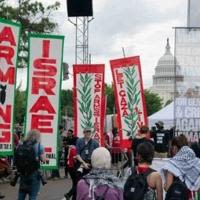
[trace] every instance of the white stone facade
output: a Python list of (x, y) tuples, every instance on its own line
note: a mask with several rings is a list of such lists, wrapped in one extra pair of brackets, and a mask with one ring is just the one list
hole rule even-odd
[[(175, 63), (174, 57), (171, 52), (170, 50), (169, 39), (167, 39), (167, 44), (165, 48), (165, 54), (159, 59), (156, 67), (155, 68), (155, 73), (153, 76), (153, 85), (150, 89), (150, 91), (158, 94), (163, 100), (163, 105), (165, 105), (168, 100), (172, 100), (174, 99), (175, 83), (175, 76), (176, 78), (176, 82), (179, 81), (181, 82), (183, 79), (182, 75), (181, 77), (180, 66), (177, 65), (176, 70), (177, 70), (175, 74)], [(177, 74), (176, 76), (174, 75)]]

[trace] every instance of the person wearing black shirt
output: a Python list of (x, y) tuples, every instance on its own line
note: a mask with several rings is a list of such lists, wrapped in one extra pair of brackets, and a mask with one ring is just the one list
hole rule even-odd
[(73, 129), (71, 128), (69, 129), (68, 129), (67, 133), (67, 137), (64, 137), (63, 140), (64, 151), (65, 159), (65, 177), (68, 177), (68, 168), (66, 163), (67, 163), (68, 152), (69, 150), (69, 146), (72, 145), (76, 146), (76, 142), (78, 138), (79, 137), (76, 137), (73, 133)]
[(155, 148), (155, 157), (164, 158), (166, 158), (168, 154), (169, 150), (170, 134), (168, 130), (164, 130), (164, 123), (162, 121), (158, 121), (155, 125), (156, 125), (157, 129), (151, 133), (154, 140)]
[(134, 157), (134, 165), (136, 166), (138, 165), (137, 152), (137, 148), (139, 145), (140, 144), (147, 141), (148, 142), (150, 142), (154, 147), (154, 142), (150, 139), (148, 137), (149, 132), (149, 128), (148, 127), (144, 125), (144, 126), (141, 127), (139, 131), (139, 134), (137, 135), (136, 136), (133, 140), (132, 144), (132, 148)]

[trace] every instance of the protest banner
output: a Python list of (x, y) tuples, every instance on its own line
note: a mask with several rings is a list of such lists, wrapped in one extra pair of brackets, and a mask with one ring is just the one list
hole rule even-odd
[[(186, 28), (180, 27), (182, 28), (175, 28), (175, 52), (176, 62), (175, 64), (176, 68), (175, 73), (176, 71), (175, 88), (174, 112), (175, 120), (175, 135), (185, 134), (190, 142), (198, 142), (200, 137), (200, 99), (199, 101), (200, 95), (200, 28)], [(182, 79), (178, 78), (178, 77), (182, 76)]]
[(25, 133), (32, 129), (36, 129), (40, 131), (41, 135), (41, 142), (44, 146), (46, 158), (49, 160), (42, 165), (46, 169), (52, 169), (57, 167), (58, 157), (58, 142), (59, 132), (60, 102), (60, 95), (62, 76), (62, 64), (63, 54), (64, 36), (45, 35), (35, 34), (29, 34), (29, 57), (28, 76), (27, 99), (26, 121), (25, 128)]
[(74, 123), (75, 123), (74, 127), (75, 133), (78, 137), (82, 137), (84, 128), (89, 127), (94, 130), (94, 138), (98, 140), (100, 144), (103, 144), (103, 135), (105, 115), (104, 107), (105, 107), (103, 96), (104, 86), (104, 65), (102, 64), (82, 65), (73, 65), (74, 79)]
[(4, 19), (0, 19), (0, 156), (5, 156), (13, 154), (13, 145), (14, 119), (14, 103), (16, 79), (17, 60), (19, 41), (21, 25)]
[(134, 57), (129, 57), (110, 61), (111, 69), (114, 82), (114, 89), (115, 101), (117, 109), (119, 129), (119, 134), (121, 142), (121, 147), (129, 147), (130, 143), (130, 138), (134, 138), (137, 133), (138, 129), (143, 125), (147, 125), (147, 120), (146, 107), (144, 98), (142, 78), (141, 72), (140, 61), (138, 56)]

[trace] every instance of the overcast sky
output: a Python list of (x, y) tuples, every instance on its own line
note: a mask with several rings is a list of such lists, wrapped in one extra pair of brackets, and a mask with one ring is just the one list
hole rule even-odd
[[(154, 73), (154, 69), (159, 58), (164, 54), (167, 38), (169, 38), (172, 52), (174, 55), (174, 31), (173, 27), (182, 26), (186, 26), (187, 20), (187, 0), (173, 0), (168, 1), (156, 0), (93, 0), (93, 6), (94, 20), (89, 23), (89, 51), (92, 55), (92, 64), (101, 63), (105, 64), (106, 70), (105, 81), (111, 85), (112, 79), (110, 69), (109, 60), (123, 57), (122, 48), (123, 46), (127, 57), (139, 55), (141, 63), (144, 88), (149, 88), (152, 84), (152, 76)], [(66, 7), (66, 0), (56, 0), (61, 2), (61, 7), (58, 12), (54, 13), (53, 19), (59, 24), (59, 28), (56, 33), (63, 35), (65, 35), (64, 61), (69, 63), (71, 73), (72, 71), (72, 66), (75, 60), (75, 27), (68, 21)], [(69, 80), (63, 82), (63, 89), (72, 88), (72, 75)], [(40, 1), (46, 4), (55, 2), (55, 0), (42, 0)], [(23, 73), (18, 73), (18, 83), (21, 78)]]

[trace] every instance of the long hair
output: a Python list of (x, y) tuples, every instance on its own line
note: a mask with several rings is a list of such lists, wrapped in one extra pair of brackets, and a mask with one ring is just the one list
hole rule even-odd
[(25, 139), (26, 142), (30, 141), (38, 143), (40, 142), (40, 132), (38, 130), (34, 129), (32, 130), (30, 130), (27, 134), (26, 138)]
[(171, 146), (175, 146), (179, 149), (180, 149), (184, 146), (188, 146), (188, 141), (185, 135), (181, 134), (178, 136), (176, 136), (172, 138)]

